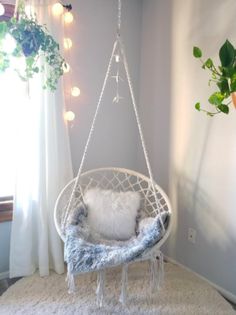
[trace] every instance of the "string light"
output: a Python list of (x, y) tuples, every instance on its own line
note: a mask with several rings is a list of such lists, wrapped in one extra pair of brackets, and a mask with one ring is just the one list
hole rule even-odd
[(64, 116), (67, 121), (73, 121), (75, 119), (75, 115), (73, 111), (69, 111), (65, 112)]
[(35, 15), (34, 7), (31, 5), (26, 5), (25, 8), (25, 13), (29, 18), (33, 15)]
[(63, 40), (64, 44), (64, 48), (67, 50), (69, 50), (72, 46), (72, 40), (69, 38), (64, 38), (64, 42)]
[(74, 18), (72, 13), (70, 12), (66, 12), (64, 15), (64, 21), (67, 25), (68, 24), (72, 23)]
[(81, 92), (79, 88), (75, 86), (71, 88), (71, 95), (74, 97), (78, 97), (79, 96)]
[(5, 11), (5, 6), (4, 8), (3, 4), (0, 3), (0, 16), (4, 15)]
[[(62, 5), (62, 7), (59, 3), (55, 3), (53, 7), (53, 14), (56, 15), (60, 15), (64, 12), (62, 16), (63, 20), (65, 24), (69, 24), (73, 22), (74, 18), (73, 14), (70, 12), (73, 6), (69, 5)], [(70, 55), (69, 49), (70, 50), (73, 44), (72, 40), (68, 37), (70, 36), (66, 36), (63, 40), (63, 45), (65, 50), (68, 50), (68, 54)], [(70, 98), (70, 103), (71, 101), (71, 97), (78, 97), (81, 93), (79, 88), (76, 86), (74, 86), (70, 88), (70, 94), (69, 92)], [(64, 115), (65, 120), (69, 122), (73, 122), (75, 118), (75, 114), (72, 110), (68, 110)], [(70, 66), (68, 63), (64, 63), (63, 66), (63, 72), (67, 74), (70, 70)], [(63, 11), (64, 7), (67, 11), (65, 12)]]
[(58, 3), (53, 4), (52, 9), (53, 15), (58, 16), (59, 16), (63, 13), (64, 9), (61, 3), (58, 2)]

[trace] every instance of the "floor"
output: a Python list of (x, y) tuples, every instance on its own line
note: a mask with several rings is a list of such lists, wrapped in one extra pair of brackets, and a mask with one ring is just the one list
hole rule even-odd
[[(12, 285), (21, 278), (18, 278), (10, 279), (9, 278), (7, 279), (0, 280), (0, 296)], [(229, 301), (228, 301), (233, 307), (236, 311), (236, 304), (234, 304)]]
[(13, 279), (6, 279), (0, 280), (0, 296), (12, 285), (21, 278), (15, 278)]

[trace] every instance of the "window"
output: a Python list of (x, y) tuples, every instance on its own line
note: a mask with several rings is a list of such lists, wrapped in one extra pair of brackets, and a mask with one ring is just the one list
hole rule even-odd
[[(8, 221), (12, 219), (13, 203), (13, 194), (15, 182), (15, 163), (14, 140), (13, 138), (15, 133), (14, 126), (14, 111), (15, 103), (17, 96), (15, 92), (14, 80), (12, 82), (13, 74), (9, 72), (9, 73), (0, 74), (1, 97), (0, 106), (0, 174), (0, 222)], [(0, 16), (0, 21), (7, 20), (13, 16), (14, 12), (14, 5), (4, 4), (5, 12), (3, 16)], [(11, 96), (15, 95), (14, 98)]]

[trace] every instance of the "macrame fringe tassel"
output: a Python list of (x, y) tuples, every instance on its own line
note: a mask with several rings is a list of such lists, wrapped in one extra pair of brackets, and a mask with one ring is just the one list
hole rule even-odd
[(158, 263), (158, 287), (160, 288), (162, 285), (164, 281), (164, 257), (162, 253), (160, 251), (158, 258), (159, 258)]
[(164, 280), (164, 263), (163, 254), (160, 252), (157, 257), (152, 257), (150, 261), (150, 273), (151, 291), (154, 292), (158, 290), (159, 290)]
[(97, 296), (97, 304), (100, 308), (101, 307), (103, 306), (104, 298), (105, 279), (105, 272), (106, 271), (102, 270), (98, 272), (97, 279), (97, 288), (96, 292)]
[(122, 270), (121, 285), (121, 292), (119, 300), (124, 306), (126, 303), (127, 297), (127, 293), (128, 277), (128, 265), (126, 264), (122, 266)]
[(66, 282), (67, 280), (68, 288), (68, 292), (69, 294), (74, 293), (75, 293), (76, 290), (74, 278), (74, 275), (73, 275), (69, 273), (67, 273)]

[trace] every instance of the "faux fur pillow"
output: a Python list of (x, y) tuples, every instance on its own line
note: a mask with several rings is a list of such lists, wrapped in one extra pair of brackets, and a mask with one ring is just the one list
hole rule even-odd
[(126, 240), (135, 235), (136, 218), (140, 207), (140, 197), (139, 193), (130, 191), (124, 192), (117, 192), (110, 190), (103, 190), (98, 188), (94, 188), (87, 191), (84, 196), (84, 201), (88, 210), (88, 223), (92, 229), (96, 232), (100, 234), (105, 238), (112, 240)]

